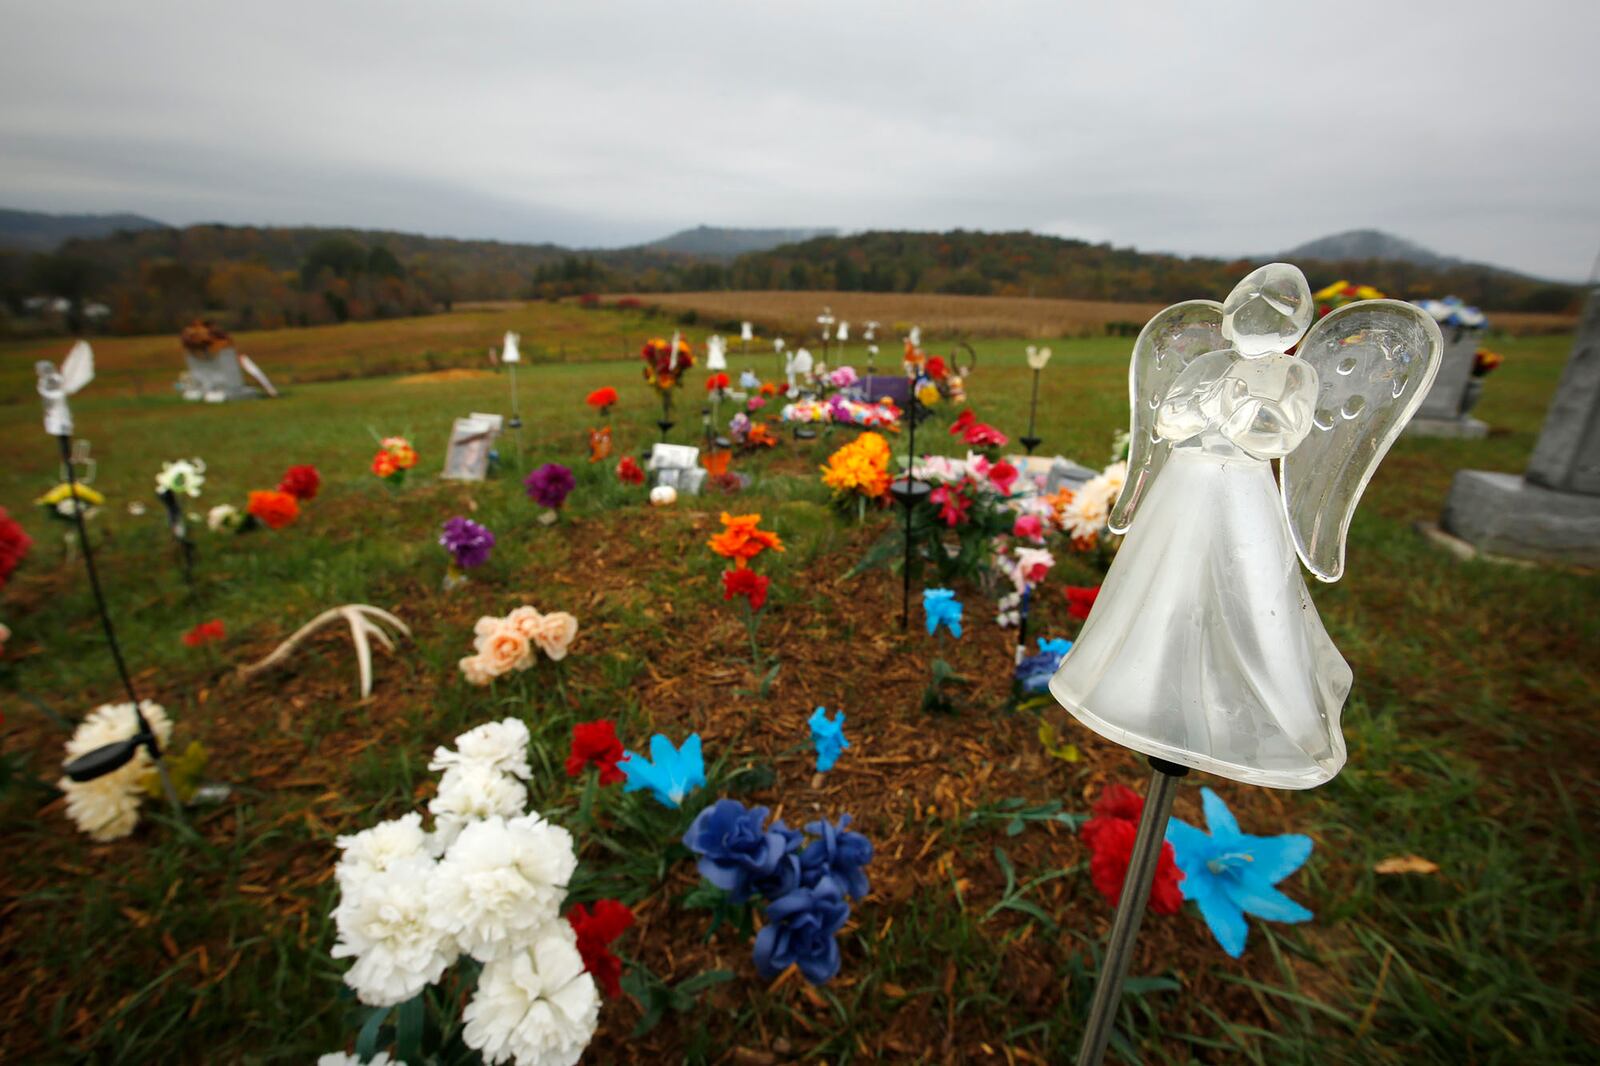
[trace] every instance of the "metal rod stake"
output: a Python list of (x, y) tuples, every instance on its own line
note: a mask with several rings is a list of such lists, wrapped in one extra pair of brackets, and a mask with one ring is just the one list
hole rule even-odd
[(1105, 951), (1080, 1050), (1076, 1060), (1077, 1066), (1101, 1066), (1120, 1005), (1122, 986), (1131, 961), (1138, 930), (1147, 905), (1179, 781), (1189, 769), (1151, 757), (1152, 775), (1120, 899)]

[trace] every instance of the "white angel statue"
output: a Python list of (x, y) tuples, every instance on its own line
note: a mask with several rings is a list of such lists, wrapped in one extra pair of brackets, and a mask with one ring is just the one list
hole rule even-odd
[(1131, 438), (1128, 477), (1108, 524), (1126, 535), (1088, 620), (1050, 683), (1053, 696), (1088, 728), (1142, 753), (1247, 783), (1290, 789), (1313, 788), (1337, 775), (1347, 757), (1339, 717), (1353, 676), (1323, 627), (1299, 570), (1300, 560), (1322, 581), (1335, 582), (1343, 573), (1346, 532), (1359, 498), (1378, 465), (1425, 395), (1441, 361), (1442, 337), (1431, 316), (1411, 304), (1390, 300), (1361, 301), (1337, 308), (1309, 329), (1314, 309), (1306, 278), (1291, 264), (1269, 264), (1248, 275), (1223, 302), (1191, 301), (1169, 307), (1150, 320), (1136, 342), (1130, 368)]
[(45, 431), (52, 436), (71, 437), (73, 430), (73, 422), (67, 399), (91, 382), (95, 374), (92, 350), (87, 342), (79, 340), (63, 361), (59, 370), (49, 360), (36, 361), (37, 389), (43, 401)]

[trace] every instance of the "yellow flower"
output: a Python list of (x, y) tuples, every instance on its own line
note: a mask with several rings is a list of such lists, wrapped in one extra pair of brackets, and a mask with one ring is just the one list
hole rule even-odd
[(68, 484), (64, 481), (34, 501), (39, 506), (54, 506), (74, 496), (90, 506), (102, 506), (105, 502), (105, 496), (81, 483)]
[(821, 469), (824, 483), (838, 492), (858, 491), (870, 498), (878, 498), (888, 492), (890, 481), (888, 470), (890, 451), (887, 441), (880, 435), (868, 432), (861, 435), (832, 454)]
[(1341, 295), (1343, 289), (1350, 285), (1346, 279), (1339, 279), (1313, 295), (1314, 302), (1321, 303)]
[(938, 388), (934, 385), (930, 383), (924, 385), (917, 391), (916, 396), (917, 400), (925, 406), (931, 407), (937, 403), (940, 399), (940, 394)]

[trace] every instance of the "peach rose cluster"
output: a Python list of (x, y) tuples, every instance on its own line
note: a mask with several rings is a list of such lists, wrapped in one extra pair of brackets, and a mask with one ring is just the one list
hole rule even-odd
[(539, 651), (556, 662), (564, 658), (579, 629), (575, 616), (565, 612), (542, 613), (530, 606), (521, 606), (503, 618), (481, 617), (474, 627), (474, 655), (461, 659), (459, 665), (466, 680), (473, 685), (486, 685), (496, 678), (512, 671), (524, 671), (533, 666)]

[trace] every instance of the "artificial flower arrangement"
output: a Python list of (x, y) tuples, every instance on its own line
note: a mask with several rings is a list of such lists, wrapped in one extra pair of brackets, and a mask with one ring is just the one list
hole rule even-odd
[[(93, 780), (78, 782), (64, 776), (56, 783), (66, 798), (66, 812), (81, 831), (97, 842), (107, 842), (128, 837), (138, 825), (141, 806), (149, 791), (147, 785), (157, 777), (157, 768), (147, 749), (141, 745), (126, 764)], [(131, 702), (97, 706), (81, 721), (66, 744), (63, 765), (104, 746), (128, 740), (139, 732), (139, 720)], [(163, 706), (145, 699), (138, 706), (162, 750), (167, 749), (173, 726)]]
[(575, 486), (575, 478), (571, 470), (562, 464), (552, 462), (543, 464), (528, 474), (524, 481), (525, 489), (529, 498), (546, 510), (540, 517), (541, 523), (551, 524), (559, 518), (560, 510)]
[(839, 973), (842, 957), (837, 938), (850, 916), (850, 901), (860, 901), (871, 890), (864, 868), (873, 858), (873, 845), (866, 836), (849, 830), (850, 815), (843, 815), (835, 822), (820, 820), (805, 825), (805, 832), (789, 828), (781, 819), (770, 821), (768, 807), (747, 808), (735, 799), (719, 799), (701, 811), (683, 837), (683, 844), (696, 856), (699, 873), (720, 894), (718, 919), (737, 909), (740, 928), (749, 929), (749, 908), (756, 899), (764, 900), (765, 923), (755, 937), (752, 952), (758, 974), (770, 980), (794, 965), (809, 984), (824, 985)]
[(185, 496), (196, 499), (200, 496), (205, 480), (205, 463), (199, 457), (189, 460), (181, 459), (176, 461), (163, 463), (162, 468), (156, 477), (156, 491), (159, 496)]
[(761, 610), (767, 601), (770, 579), (752, 569), (750, 564), (768, 549), (780, 553), (785, 550), (777, 533), (759, 528), (760, 514), (734, 516), (724, 512), (721, 516), (723, 531), (709, 539), (708, 545), (714, 553), (732, 562), (732, 568), (723, 572), (722, 581), (725, 602), (740, 597), (744, 602), (743, 618), (754, 664), (759, 667), (763, 661), (756, 642)]
[(625, 455), (619, 462), (616, 468), (616, 476), (623, 483), (633, 485), (640, 485), (644, 483), (646, 476), (644, 472), (632, 455)]
[(27, 555), (32, 547), (32, 540), (21, 526), (4, 508), (0, 506), (0, 589), (4, 588), (11, 576)]
[(1069, 640), (1039, 638), (1035, 655), (1020, 657), (1014, 670), (1014, 679), (1020, 690), (1026, 695), (1037, 695), (1046, 692), (1050, 681), (1066, 654), (1071, 649), (1073, 642)]
[(585, 401), (588, 406), (597, 410), (602, 417), (608, 417), (610, 409), (619, 401), (619, 393), (614, 387), (606, 386), (589, 393)]
[[(1035, 591), (1055, 565), (1054, 557), (1048, 550), (1022, 544), (1010, 545), (997, 542), (995, 553), (996, 569), (1009, 582), (1010, 591), (1001, 596), (998, 603), (997, 624), (1004, 628), (1023, 625), (1029, 613)], [(1025, 528), (1031, 530), (1035, 524), (1042, 530), (1043, 522), (1035, 515), (1024, 514), (1018, 516), (1013, 528), (1013, 536), (1024, 540), (1018, 531)]]
[(725, 372), (719, 372), (708, 376), (705, 387), (709, 398), (718, 401), (726, 398), (731, 386), (731, 380)]
[[(364, 1060), (373, 1057), (392, 1013), (395, 1051), (402, 1061), (421, 1061), (427, 991), (436, 984), (435, 1009), (450, 1018), (460, 1009), (461, 1039), (488, 1063), (576, 1064), (597, 1029), (602, 989), (614, 993), (620, 966), (608, 945), (632, 923), (631, 911), (613, 899), (563, 909), (578, 861), (570, 832), (527, 810), (530, 732), (520, 720), (509, 718), (477, 727), (456, 738), (456, 748), (437, 748), (428, 769), (444, 772), (428, 808), (435, 822), (431, 832), (424, 829), (417, 811), (337, 839), (341, 854), (335, 869), (340, 898), (333, 915), (339, 936), (331, 955), (354, 960), (343, 981), (372, 1009), (355, 1050)], [(477, 964), (449, 973), (464, 956)]]
[(418, 459), (415, 449), (405, 437), (393, 436), (380, 439), (378, 452), (374, 456), (371, 463), (371, 471), (390, 488), (397, 490), (403, 486), (407, 476), (407, 472), (416, 466)]
[(753, 420), (744, 411), (734, 415), (729, 424), (729, 435), (734, 445), (749, 452), (759, 448), (772, 448), (779, 441), (766, 422)]
[[(1178, 914), (1185, 900), (1195, 902), (1210, 931), (1226, 953), (1237, 959), (1242, 953), (1248, 936), (1246, 913), (1271, 921), (1297, 923), (1311, 920), (1313, 913), (1274, 887), (1304, 864), (1314, 848), (1311, 839), (1303, 835), (1256, 836), (1243, 833), (1229, 808), (1213, 790), (1203, 787), (1200, 794), (1209, 832), (1174, 817), (1169, 824), (1155, 871), (1148, 908), (1157, 914)], [(1091, 882), (1113, 908), (1120, 900), (1143, 808), (1143, 798), (1124, 785), (1108, 784), (1092, 807), (1093, 816), (1082, 825), (1079, 836), (1090, 849)]]
[(782, 422), (803, 424), (812, 423), (853, 425), (871, 428), (897, 429), (902, 413), (892, 399), (886, 397), (870, 403), (854, 400), (836, 393), (824, 399), (802, 399), (785, 405), (780, 412)]
[(843, 731), (846, 716), (842, 710), (834, 717), (830, 717), (826, 707), (817, 706), (808, 722), (812, 743), (816, 753), (816, 770), (819, 774), (828, 772), (835, 766), (843, 751), (851, 746)]
[(458, 665), (466, 681), (472, 685), (483, 686), (510, 672), (524, 672), (534, 665), (539, 651), (553, 661), (564, 660), (578, 631), (578, 621), (567, 612), (542, 613), (526, 604), (501, 618), (482, 616), (474, 626), (474, 655), (462, 658)]
[(1100, 474), (1092, 478), (1074, 491), (1059, 512), (1059, 526), (1070, 538), (1075, 550), (1086, 553), (1101, 551), (1106, 555), (1113, 554), (1121, 542), (1121, 537), (1110, 532), (1108, 524), (1111, 509), (1121, 492), (1127, 475), (1127, 462), (1120, 459), (1105, 467)]
[(1384, 298), (1384, 293), (1369, 285), (1355, 285), (1341, 278), (1313, 294), (1313, 300), (1316, 306), (1318, 319), (1325, 316), (1335, 309), (1353, 302)]
[(1480, 348), (1475, 351), (1473, 368), (1471, 372), (1473, 377), (1480, 378), (1487, 376), (1502, 365), (1504, 357), (1500, 354), (1484, 348)]
[(594, 463), (607, 459), (612, 453), (612, 428), (608, 425), (600, 427), (592, 427), (587, 430), (588, 440), (590, 451), (589, 462)]
[(681, 385), (684, 373), (694, 365), (694, 357), (692, 348), (688, 341), (675, 335), (672, 342), (660, 337), (647, 339), (641, 351), (641, 357), (645, 363), (644, 376), (647, 383), (664, 393)]
[(888, 502), (891, 479), (889, 472), (890, 448), (886, 439), (877, 433), (864, 432), (855, 439), (836, 450), (821, 468), (823, 483), (833, 490), (833, 503), (842, 510), (855, 513), (858, 521), (863, 520), (868, 503), (881, 507)]
[(301, 514), (301, 503), (316, 497), (322, 480), (314, 466), (298, 465), (289, 468), (281, 479), (277, 488), (272, 490), (252, 490), (247, 495), (244, 511), (230, 504), (219, 504), (209, 509), (206, 518), (207, 527), (214, 532), (246, 533), (264, 527), (274, 530), (281, 529), (295, 522)]
[[(953, 639), (959, 639), (963, 632), (962, 621), (963, 607), (951, 589), (927, 588), (922, 592), (924, 617), (927, 634), (933, 638), (942, 627)], [(957, 709), (955, 702), (946, 690), (946, 684), (965, 683), (966, 679), (956, 673), (941, 653), (930, 662), (930, 681), (924, 691), (921, 703), (922, 710), (927, 713), (954, 713)]]
[(455, 516), (444, 522), (438, 543), (447, 550), (451, 559), (444, 582), (445, 589), (457, 587), (467, 580), (465, 571), (482, 565), (487, 561), (496, 542), (495, 534), (484, 526), (463, 516)]

